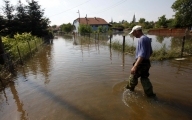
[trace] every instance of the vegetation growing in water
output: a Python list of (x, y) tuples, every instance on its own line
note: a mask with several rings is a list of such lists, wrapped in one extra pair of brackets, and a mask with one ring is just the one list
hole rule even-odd
[[(153, 54), (152, 54), (150, 59), (153, 60), (160, 60), (169, 59), (173, 58), (180, 57), (181, 53), (181, 47), (176, 47), (172, 49), (168, 50), (166, 48), (165, 44), (158, 50), (153, 50)], [(127, 45), (126, 43), (125, 48), (125, 53), (131, 54), (133, 55), (135, 54), (135, 50), (136, 50), (135, 46)], [(192, 46), (190, 43), (189, 45), (187, 41), (184, 47), (184, 53), (187, 55), (191, 55), (192, 53)], [(117, 51), (122, 51), (123, 49), (122, 43), (121, 45), (119, 42), (115, 42), (111, 43), (111, 45), (112, 49), (119, 50)]]
[(21, 57), (25, 57), (26, 56), (32, 51), (36, 49), (38, 45), (42, 43), (42, 40), (39, 38), (31, 35), (31, 33), (24, 33), (22, 34), (18, 34), (14, 35), (14, 37), (13, 38), (7, 37), (2, 37), (2, 43), (3, 41), (5, 51), (10, 54), (10, 57), (14, 60), (19, 59), (19, 55), (18, 50), (20, 51), (21, 55)]

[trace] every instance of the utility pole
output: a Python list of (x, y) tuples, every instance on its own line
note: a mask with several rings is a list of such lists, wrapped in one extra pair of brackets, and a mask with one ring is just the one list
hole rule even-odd
[[(79, 14), (79, 27), (80, 25), (80, 12), (79, 9), (77, 13)], [(79, 34), (79, 30), (77, 30), (78, 32), (77, 33)]]
[(86, 17), (86, 22), (88, 26), (88, 24), (87, 13), (85, 19)]
[(79, 25), (80, 23), (80, 12), (79, 9), (77, 13), (79, 14)]

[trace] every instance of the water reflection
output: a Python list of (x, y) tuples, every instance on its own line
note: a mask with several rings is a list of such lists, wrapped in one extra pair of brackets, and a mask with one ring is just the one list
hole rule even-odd
[(162, 44), (162, 43), (164, 40), (164, 36), (157, 36), (156, 38), (158, 42)]
[[(37, 78), (39, 74), (38, 74), (40, 71), (41, 75), (43, 75), (45, 79), (44, 83), (47, 84), (51, 81), (49, 80), (50, 72), (52, 65), (52, 45), (47, 45), (42, 49), (46, 49), (46, 52), (40, 50), (36, 55), (35, 59), (31, 59), (29, 62), (27, 69), (27, 71), (28, 71), (32, 72)], [(22, 73), (25, 73), (25, 71), (23, 68), (24, 72)]]
[[(172, 49), (176, 49), (177, 48), (178, 50), (178, 47), (181, 48), (182, 42), (182, 41), (184, 34), (157, 34), (158, 35), (145, 34), (150, 38), (152, 38), (152, 46), (153, 50), (157, 50), (161, 49), (165, 44), (166, 49), (168, 50)], [(139, 38), (134, 38), (134, 37), (130, 35), (126, 35), (125, 37), (125, 41), (127, 45), (134, 46), (138, 45), (137, 44), (137, 39)], [(121, 45), (123, 41), (123, 35), (125, 34), (115, 34), (117, 35), (113, 35), (112, 40), (112, 42), (119, 42)], [(187, 35), (186, 38), (186, 44), (192, 44), (192, 35)]]
[(110, 45), (110, 59), (112, 65), (112, 52), (111, 43)]
[(46, 49), (46, 53), (42, 52), (41, 51), (39, 55), (38, 53), (38, 57), (40, 57), (42, 58), (37, 60), (39, 60), (37, 66), (40, 68), (41, 74), (42, 72), (45, 77), (45, 82), (43, 83), (48, 84), (50, 82), (49, 77), (51, 66), (52, 56), (51, 52), (52, 46), (47, 46)]
[[(3, 88), (2, 88), (2, 93), (3, 93), (5, 99), (7, 104), (8, 104), (8, 98), (7, 98), (6, 92), (5, 92), (5, 86), (2, 80), (0, 79), (0, 83), (1, 83), (1, 85)], [(0, 100), (1, 100), (1, 94), (0, 94)], [(0, 92), (1, 93), (1, 92)]]
[(73, 39), (73, 45), (78, 45), (77, 40), (74, 36)]
[(13, 99), (14, 99), (17, 106), (17, 111), (21, 113), (20, 120), (27, 120), (27, 116), (26, 118), (27, 115), (26, 112), (23, 107), (24, 107), (24, 105), (20, 100), (18, 94), (18, 93), (15, 87), (14, 82), (11, 82), (9, 86), (12, 94), (13, 95)]
[(125, 62), (125, 55), (126, 54), (122, 53), (122, 62), (123, 70), (124, 72)]
[(73, 38), (73, 36), (69, 35), (63, 35), (65, 36), (61, 36), (66, 40), (67, 40), (71, 41)]

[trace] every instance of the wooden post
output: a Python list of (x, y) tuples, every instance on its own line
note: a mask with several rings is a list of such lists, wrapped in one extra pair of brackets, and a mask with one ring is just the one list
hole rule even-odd
[(12, 61), (10, 57), (10, 55), (11, 54), (7, 53), (7, 58), (9, 70), (13, 75), (14, 73), (14, 67)]
[(20, 60), (20, 62), (23, 66), (23, 64), (21, 56), (20, 51), (17, 45), (17, 49), (19, 54)]
[(112, 35), (110, 35), (110, 43), (111, 45), (111, 41)]
[(5, 63), (4, 56), (4, 50), (2, 40), (0, 35), (0, 64), (4, 64)]
[(125, 36), (123, 36), (123, 53), (125, 49)]
[(36, 49), (37, 51), (37, 47), (36, 40), (33, 41), (35, 41)]
[(185, 41), (185, 37), (184, 35), (182, 42), (181, 55), (182, 58), (183, 56), (184, 47)]
[(28, 42), (29, 49), (32, 56), (31, 48), (29, 42), (30, 41), (26, 41)]

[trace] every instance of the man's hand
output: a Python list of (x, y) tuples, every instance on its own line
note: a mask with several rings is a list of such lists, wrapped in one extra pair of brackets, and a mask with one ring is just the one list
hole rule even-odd
[(135, 74), (137, 67), (135, 66), (133, 66), (131, 70), (131, 74)]
[(137, 69), (137, 66), (142, 62), (143, 58), (142, 57), (138, 57), (138, 58), (131, 70), (131, 74), (135, 74)]

